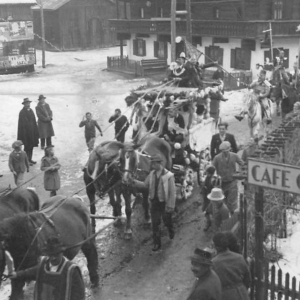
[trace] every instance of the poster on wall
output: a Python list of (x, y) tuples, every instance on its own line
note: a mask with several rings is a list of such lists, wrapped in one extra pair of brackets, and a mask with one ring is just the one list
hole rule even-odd
[(19, 67), (23, 66), (30, 65), (34, 64), (36, 61), (35, 54), (24, 54), (26, 55), (22, 55), (6, 56), (0, 57), (0, 69), (5, 69)]
[(0, 22), (0, 42), (6, 42), (19, 40), (23, 40), (34, 39), (33, 26), (33, 22), (31, 21), (22, 21), (18, 22)]

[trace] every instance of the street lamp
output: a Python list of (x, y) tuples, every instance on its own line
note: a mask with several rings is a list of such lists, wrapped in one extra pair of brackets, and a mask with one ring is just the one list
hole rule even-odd
[(40, 4), (39, 3), (41, 18), (41, 26), (42, 42), (42, 67), (45, 68), (45, 32), (44, 15), (43, 4), (43, 0), (39, 0)]

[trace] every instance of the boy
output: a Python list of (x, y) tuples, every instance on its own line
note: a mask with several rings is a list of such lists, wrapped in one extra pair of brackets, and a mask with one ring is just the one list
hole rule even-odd
[(12, 148), (15, 149), (10, 153), (9, 160), (9, 167), (11, 172), (13, 173), (15, 182), (16, 185), (19, 186), (23, 183), (24, 179), (24, 175), (25, 171), (29, 172), (29, 163), (27, 155), (21, 148), (23, 144), (22, 141), (18, 140), (12, 144)]

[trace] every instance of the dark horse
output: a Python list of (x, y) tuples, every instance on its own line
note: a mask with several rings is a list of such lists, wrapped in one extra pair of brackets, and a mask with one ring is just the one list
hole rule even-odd
[[(0, 249), (1, 256), (0, 265), (0, 274), (2, 275), (5, 267), (4, 250), (8, 251), (14, 260), (15, 271), (27, 269), (38, 264), (38, 259), (48, 237), (59, 236), (63, 243), (65, 249), (64, 254), (68, 259), (73, 259), (81, 249), (86, 257), (90, 278), (92, 285), (97, 286), (99, 279), (97, 270), (98, 266), (98, 257), (94, 238), (83, 242), (90, 237), (92, 233), (90, 221), (90, 214), (84, 202), (77, 198), (69, 198), (62, 196), (56, 196), (51, 198), (45, 203), (40, 211), (27, 214), (20, 214), (6, 219), (0, 223), (0, 240), (2, 241)], [(12, 287), (11, 300), (16, 300), (23, 299), (23, 287), (26, 280), (36, 280), (33, 278), (17, 279), (11, 281)], [(75, 248), (71, 246), (78, 245)], [(82, 242), (84, 244), (77, 245)]]

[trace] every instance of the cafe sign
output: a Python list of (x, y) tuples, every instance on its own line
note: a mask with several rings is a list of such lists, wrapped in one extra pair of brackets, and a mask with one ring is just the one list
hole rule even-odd
[(300, 194), (300, 167), (283, 164), (267, 161), (260, 160), (249, 158), (248, 161), (248, 183), (254, 185), (258, 186), (296, 194)]

